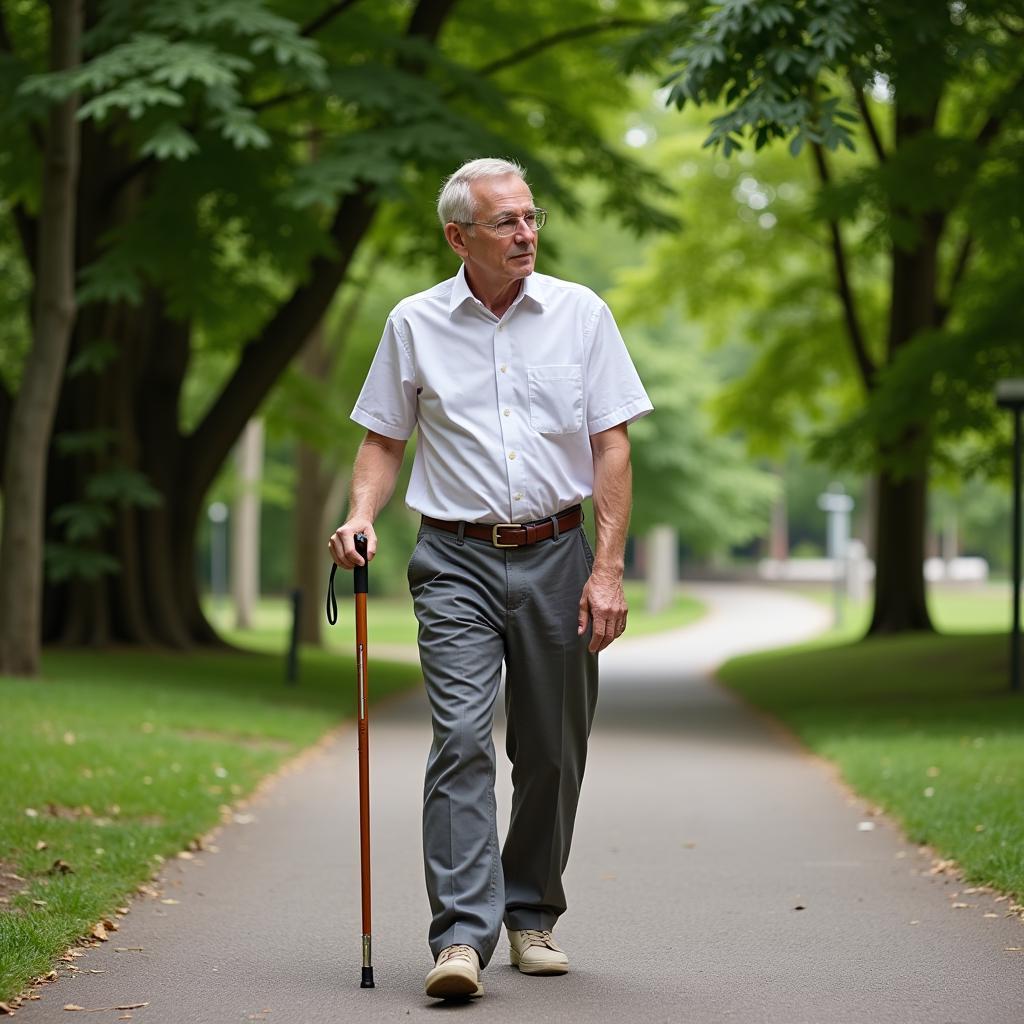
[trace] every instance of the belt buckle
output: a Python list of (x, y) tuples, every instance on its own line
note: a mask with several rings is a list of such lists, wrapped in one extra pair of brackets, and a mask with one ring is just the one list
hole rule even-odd
[(502, 544), (498, 538), (498, 531), (502, 528), (508, 527), (515, 528), (521, 528), (523, 524), (513, 523), (501, 523), (492, 525), (492, 533), (491, 535), (492, 545), (497, 548), (514, 548), (520, 546), (516, 544)]

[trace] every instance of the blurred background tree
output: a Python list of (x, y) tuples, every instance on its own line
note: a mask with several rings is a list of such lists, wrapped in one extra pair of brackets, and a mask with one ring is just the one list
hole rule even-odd
[[(633, 42), (626, 66), (651, 73), (672, 65), (666, 100), (679, 108), (712, 106), (708, 142), (724, 159), (750, 145), (758, 152), (775, 140), (789, 140), (789, 153), (811, 164), (802, 189), (810, 194), (813, 223), (779, 214), (795, 193), (722, 165), (722, 177), (737, 176), (738, 198), (766, 235), (755, 262), (711, 231), (711, 278), (703, 291), (710, 303), (720, 301), (731, 261), (735, 289), (773, 292), (767, 308), (750, 295), (762, 351), (741, 386), (725, 399), (731, 420), (760, 421), (762, 434), (778, 428), (797, 411), (819, 417), (827, 394), (836, 402), (816, 441), (816, 452), (840, 463), (877, 471), (874, 541), (877, 572), (871, 634), (930, 628), (923, 575), (929, 471), (995, 466), (993, 444), (974, 444), (967, 467), (962, 440), (1001, 434), (991, 395), (995, 379), (1020, 372), (1022, 349), (1016, 307), (1024, 272), (1021, 192), (1024, 5), (1014, 2), (869, 4), (863, 0), (784, 0), (754, 4), (732, 0), (714, 5), (685, 6)], [(706, 265), (694, 253), (684, 266), (659, 265), (664, 278), (689, 293), (687, 274)], [(789, 231), (799, 235), (785, 251), (766, 240)], [(825, 258), (831, 263), (831, 283), (819, 272)]]
[[(85, 5), (85, 60), (70, 71), (46, 72), (47, 8), (13, 1), (1, 5), (5, 93), (0, 183), (19, 236), (30, 292), (37, 269), (33, 247), (42, 155), (37, 127), (49, 108), (77, 90), (81, 96), (82, 157), (77, 196), (76, 261), (80, 305), (49, 463), (47, 570), (43, 636), (67, 643), (141, 642), (183, 647), (217, 639), (202, 613), (196, 585), (194, 545), (204, 497), (243, 427), (320, 324), (362, 245), (378, 228), (397, 261), (417, 261), (440, 251), (436, 231), (425, 232), (438, 179), (470, 155), (495, 151), (523, 159), (555, 207), (572, 211), (577, 182), (594, 180), (617, 215), (636, 228), (669, 223), (648, 200), (659, 193), (657, 179), (604, 141), (591, 114), (625, 100), (627, 87), (598, 56), (609, 34), (637, 28), (645, 3), (620, 3), (613, 18), (600, 2), (494, 4), (485, 20), (450, 0), (330, 4), (313, 16), (307, 4), (185, 0), (164, 6), (101, 0)], [(20, 365), (12, 360), (0, 405), (6, 411), (19, 384)]]

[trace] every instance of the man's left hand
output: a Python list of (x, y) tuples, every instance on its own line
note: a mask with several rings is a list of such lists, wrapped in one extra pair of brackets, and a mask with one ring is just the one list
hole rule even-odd
[(597, 653), (606, 648), (625, 631), (628, 610), (620, 575), (595, 569), (584, 586), (579, 604), (578, 635), (582, 636), (592, 619), (592, 637), (588, 648), (591, 653)]

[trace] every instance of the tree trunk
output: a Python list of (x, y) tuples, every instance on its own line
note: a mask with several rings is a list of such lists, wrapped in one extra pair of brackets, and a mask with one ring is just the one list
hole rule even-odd
[(789, 556), (789, 537), (787, 497), (785, 488), (786, 480), (784, 467), (780, 465), (773, 468), (780, 485), (779, 491), (771, 506), (770, 532), (768, 557), (778, 561), (786, 561)]
[(299, 643), (317, 646), (321, 645), (325, 590), (330, 559), (327, 549), (327, 538), (337, 523), (328, 524), (328, 519), (337, 515), (337, 509), (329, 509), (329, 495), (332, 489), (331, 479), (325, 470), (320, 453), (305, 443), (299, 442), (296, 453), (297, 483), (294, 519), (295, 578), (297, 587), (302, 593), (299, 627)]
[[(868, 635), (933, 629), (927, 606), (924, 575), (928, 464), (930, 452), (927, 422), (907, 424), (897, 437), (881, 444), (875, 543), (876, 553), (875, 605)], [(917, 235), (910, 246), (893, 243), (887, 361), (891, 365), (901, 349), (922, 332), (933, 328), (939, 319), (938, 286), (938, 251), (945, 218), (939, 213), (912, 214), (907, 209), (895, 209), (891, 217), (913, 223)], [(895, 128), (897, 146), (906, 144), (935, 126), (935, 107), (924, 113), (896, 111)], [(927, 407), (927, 396), (907, 395), (908, 408)]]
[[(333, 261), (315, 260), (311, 281), (298, 287), (292, 299), (243, 353), (238, 370), (193, 435), (182, 436), (179, 427), (179, 404), (190, 352), (191, 325), (170, 319), (160, 294), (148, 291), (140, 307), (95, 304), (83, 310), (71, 347), (78, 353), (100, 338), (116, 341), (116, 355), (101, 369), (65, 383), (58, 414), (59, 430), (74, 436), (106, 431), (115, 439), (109, 450), (89, 450), (67, 457), (51, 452), (51, 487), (47, 495), (48, 513), (82, 496), (95, 473), (118, 467), (139, 471), (161, 497), (157, 508), (142, 508), (121, 502), (114, 506), (115, 523), (97, 540), (96, 549), (117, 559), (119, 570), (110, 577), (48, 585), (44, 638), (72, 645), (100, 645), (113, 642), (181, 648), (223, 643), (202, 612), (197, 585), (195, 537), (207, 490), (241, 432), (298, 346), (291, 331), (305, 331), (304, 324), (323, 315), (373, 217), (374, 207), (351, 198), (337, 212), (339, 252)], [(101, 190), (110, 165), (84, 164), (81, 198)], [(96, 258), (80, 235), (80, 266)], [(92, 224), (90, 238), (99, 239), (111, 225)], [(110, 216), (130, 216), (130, 201)]]
[(676, 528), (663, 524), (652, 527), (646, 535), (646, 549), (647, 555), (646, 576), (647, 580), (646, 595), (646, 606), (649, 613), (656, 614), (671, 606), (675, 596), (675, 590), (678, 579), (678, 541)]
[[(39, 666), (43, 577), (43, 549), (47, 453), (75, 315), (74, 284), (75, 193), (79, 158), (79, 132), (76, 120), (77, 96), (73, 96), (51, 109), (46, 136), (35, 283), (32, 345), (24, 370), (20, 391), (11, 411), (4, 462), (4, 512), (0, 547), (0, 674), (37, 675)], [(51, 5), (51, 69), (70, 69), (81, 61), (82, 0), (56, 0)]]
[(896, 480), (890, 474), (883, 472), (878, 481), (878, 513), (875, 600), (869, 635), (887, 634), (914, 631), (929, 631), (933, 629), (928, 610), (923, 570), (927, 481), (922, 473)]

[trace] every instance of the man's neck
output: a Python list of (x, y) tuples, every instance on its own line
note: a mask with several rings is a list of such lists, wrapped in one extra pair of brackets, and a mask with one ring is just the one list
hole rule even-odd
[(500, 319), (517, 298), (523, 285), (523, 279), (516, 279), (510, 282), (503, 282), (488, 287), (487, 283), (483, 283), (476, 280), (467, 266), (465, 275), (468, 286), (473, 295), (489, 310)]

